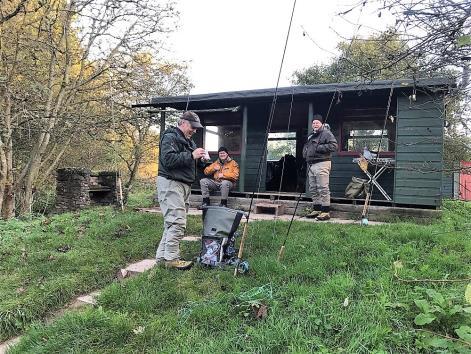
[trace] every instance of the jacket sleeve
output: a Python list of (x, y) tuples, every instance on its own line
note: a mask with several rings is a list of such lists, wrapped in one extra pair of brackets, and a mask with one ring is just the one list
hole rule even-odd
[(226, 172), (225, 170), (224, 173), (224, 178), (229, 180), (233, 182), (235, 182), (238, 180), (240, 171), (239, 167), (236, 161), (232, 160), (230, 164), (230, 169)]
[(193, 157), (191, 152), (187, 151), (181, 151), (174, 137), (170, 134), (165, 134), (161, 141), (160, 148), (161, 159), (167, 169), (171, 170), (179, 168), (187, 165), (193, 163)]
[(204, 169), (204, 174), (208, 176), (213, 175), (216, 171), (215, 167), (217, 163), (217, 161), (215, 161)]
[(333, 134), (329, 131), (326, 135), (325, 139), (322, 140), (317, 147), (316, 151), (320, 153), (329, 153), (336, 152), (338, 147), (338, 143)]

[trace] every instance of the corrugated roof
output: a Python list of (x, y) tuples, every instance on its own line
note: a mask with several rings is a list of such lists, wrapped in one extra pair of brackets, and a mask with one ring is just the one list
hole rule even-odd
[[(334, 92), (337, 91), (366, 91), (390, 89), (392, 85), (394, 88), (411, 87), (423, 88), (452, 87), (456, 85), (454, 80), (446, 78), (435, 78), (431, 79), (419, 79), (415, 81), (411, 79), (393, 80), (382, 80), (367, 82), (354, 82), (296, 86), (278, 88), (277, 95), (279, 97), (295, 95), (295, 96)], [(197, 103), (223, 101), (238, 101), (248, 99), (257, 99), (272, 98), (275, 92), (275, 88), (269, 88), (267, 89), (245, 90), (203, 94), (174, 96), (163, 96), (151, 98), (150, 103), (140, 104), (133, 105), (136, 107), (147, 107), (151, 106), (158, 107), (177, 107), (188, 102)]]

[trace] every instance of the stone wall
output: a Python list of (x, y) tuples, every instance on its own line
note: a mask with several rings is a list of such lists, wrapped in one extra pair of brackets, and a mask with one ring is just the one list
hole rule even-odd
[(118, 204), (117, 177), (117, 173), (113, 171), (104, 171), (96, 173), (92, 173), (89, 169), (81, 168), (65, 168), (57, 170), (56, 199), (56, 212), (73, 211), (83, 209), (91, 205), (107, 205)]
[(91, 171), (89, 169), (81, 168), (65, 168), (57, 170), (56, 199), (56, 209), (58, 212), (71, 211), (82, 209), (90, 205), (90, 197), (89, 188)]

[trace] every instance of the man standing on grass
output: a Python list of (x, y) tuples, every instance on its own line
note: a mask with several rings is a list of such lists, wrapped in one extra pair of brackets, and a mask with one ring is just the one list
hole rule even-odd
[(331, 154), (337, 150), (338, 145), (336, 140), (332, 133), (322, 123), (322, 117), (319, 113), (313, 116), (312, 127), (312, 132), (303, 148), (303, 155), (308, 165), (308, 171), (309, 189), (313, 202), (313, 211), (307, 216), (322, 221), (330, 219), (330, 197), (329, 182), (331, 166)]
[(191, 268), (193, 262), (180, 259), (180, 241), (183, 237), (186, 227), (187, 212), (189, 205), (189, 198), (191, 190), (191, 184), (196, 180), (196, 165), (201, 161), (205, 154), (205, 150), (197, 147), (195, 143), (191, 138), (198, 128), (202, 128), (198, 115), (193, 112), (188, 111), (183, 113), (178, 122), (178, 126), (166, 129), (161, 138), (160, 145), (159, 167), (157, 180), (158, 198), (164, 219), (164, 231), (156, 253), (156, 259), (157, 265), (164, 265), (169, 268), (174, 268), (183, 270)]

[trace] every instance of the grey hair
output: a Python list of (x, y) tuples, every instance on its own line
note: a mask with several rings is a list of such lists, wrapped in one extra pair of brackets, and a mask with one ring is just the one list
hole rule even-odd
[(177, 122), (177, 125), (180, 126), (187, 120), (180, 118), (179, 118)]

